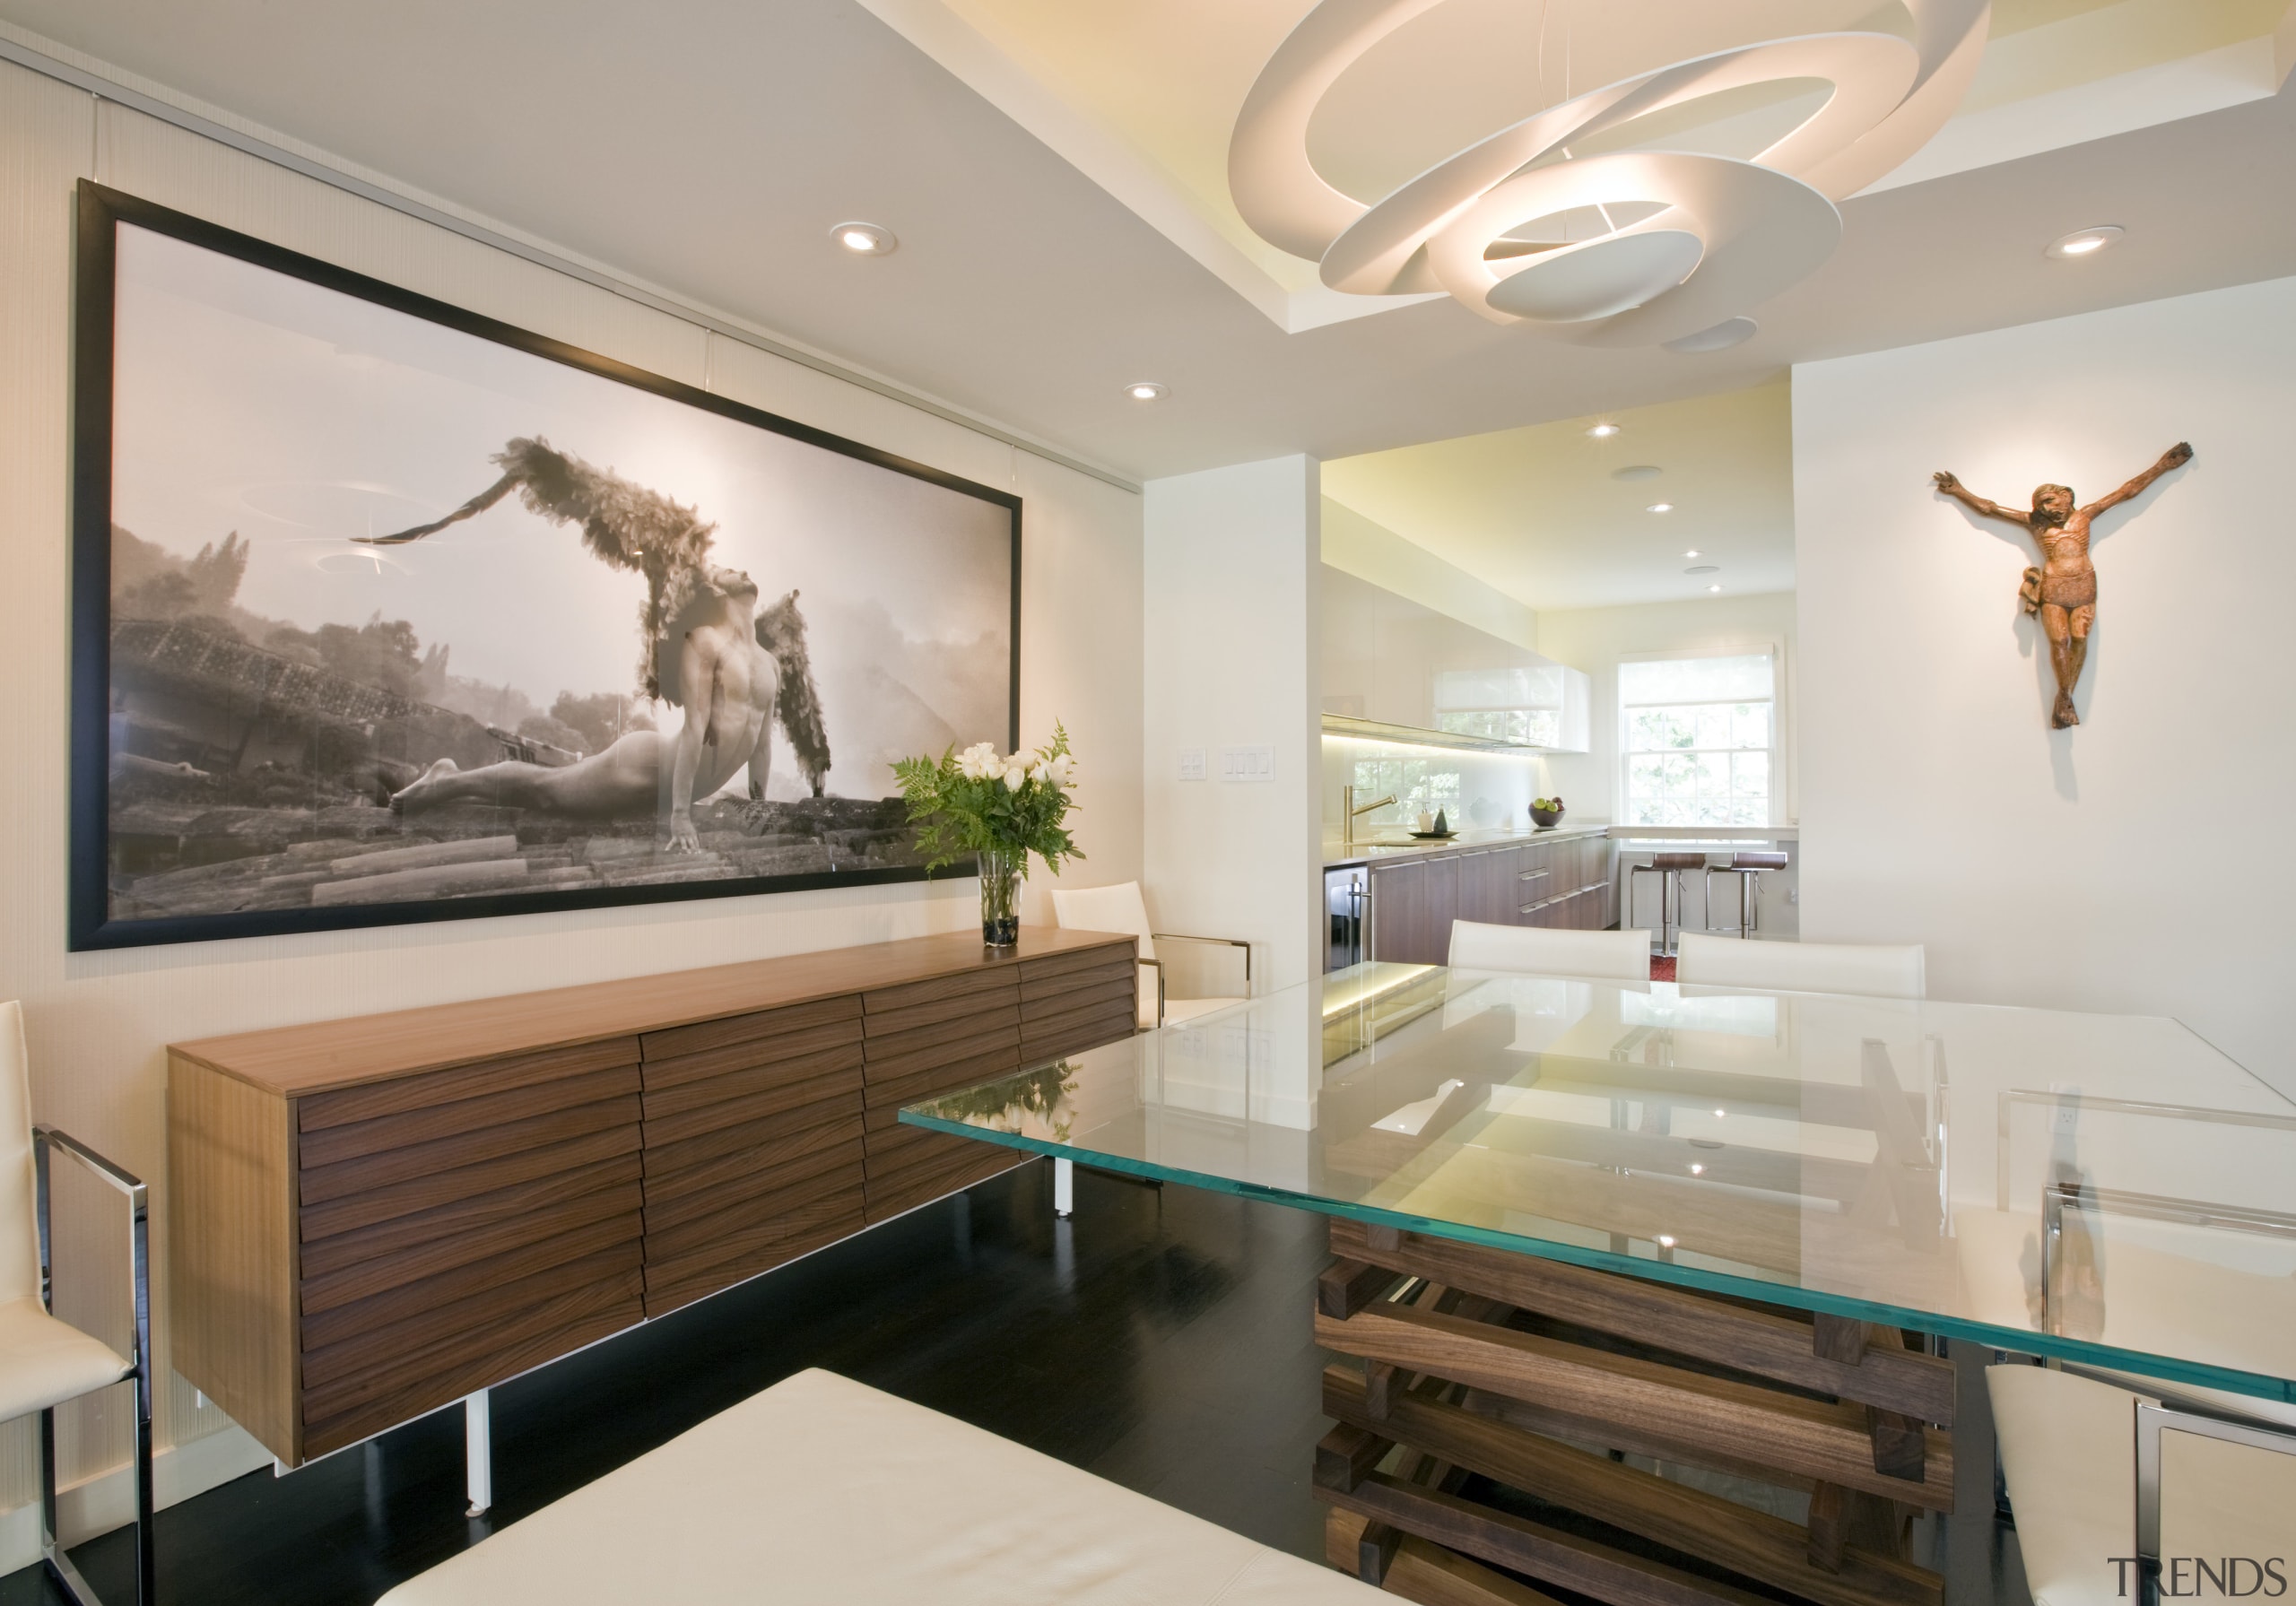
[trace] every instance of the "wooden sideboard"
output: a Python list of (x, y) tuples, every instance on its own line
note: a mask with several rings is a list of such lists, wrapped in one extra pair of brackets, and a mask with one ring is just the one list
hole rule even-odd
[(1472, 845), (1444, 852), (1420, 852), (1370, 861), (1369, 956), (1382, 960), (1439, 965), (1447, 963), (1454, 919), (1488, 924), (1599, 930), (1617, 921), (1614, 845), (1601, 835), (1578, 835), (1553, 839)]
[(956, 933), (207, 1039), (170, 1046), (170, 1302), (173, 1365), (290, 1467), (351, 1444), (1002, 1170), (1026, 1156), (897, 1124), (899, 1106), (1125, 1037), (1135, 1029), (1136, 968), (1133, 937), (1029, 927), (1008, 953)]

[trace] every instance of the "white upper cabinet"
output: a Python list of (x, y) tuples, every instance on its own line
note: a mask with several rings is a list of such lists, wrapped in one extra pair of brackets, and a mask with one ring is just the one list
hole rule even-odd
[(1584, 752), (1589, 741), (1591, 687), (1587, 675), (1325, 564), (1322, 569), (1321, 645), (1322, 708), (1327, 730), (1467, 746), (1506, 746)]

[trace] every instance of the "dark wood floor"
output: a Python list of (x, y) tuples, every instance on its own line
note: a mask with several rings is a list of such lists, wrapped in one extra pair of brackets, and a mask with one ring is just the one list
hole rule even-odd
[[(1328, 1424), (1319, 1412), (1320, 1352), (1309, 1341), (1313, 1279), (1327, 1260), (1322, 1218), (1196, 1189), (1152, 1189), (1080, 1171), (1074, 1222), (1051, 1218), (1049, 1165), (1034, 1163), (495, 1391), (496, 1524), (510, 1523), (796, 1370), (820, 1365), (971, 1422), (1274, 1547), (1320, 1558), (1321, 1511), (1308, 1489), (1313, 1446)], [(165, 1511), (157, 1519), (161, 1602), (240, 1606), (366, 1606), (395, 1584), (483, 1538), (491, 1523), (464, 1518), (462, 1417), (445, 1411), (282, 1479), (257, 1472)], [(1964, 1352), (1960, 1496), (1945, 1563), (1948, 1606), (2027, 1606), (2012, 1531), (1992, 1520), (1980, 1352)], [(125, 1530), (81, 1547), (74, 1558), (107, 1602), (132, 1602), (132, 1558)], [(65, 1599), (32, 1567), (0, 1580), (0, 1606), (50, 1606)]]
[[(510, 1523), (796, 1370), (819, 1365), (974, 1423), (1276, 1547), (1318, 1555), (1321, 1516), (1307, 1489), (1312, 1446), (1324, 1429), (1310, 1327), (1313, 1278), (1326, 1262), (1322, 1218), (1188, 1188), (1157, 1190), (1081, 1173), (1074, 1222), (1051, 1217), (1048, 1164), (1030, 1165), (495, 1391), (496, 1523)], [(483, 1538), (490, 1524), (464, 1518), (461, 1413), (448, 1411), (281, 1479), (257, 1472), (162, 1512), (157, 1521), (161, 1601), (193, 1606), (365, 1606), (395, 1584)], [(108, 1602), (133, 1601), (132, 1558), (124, 1530), (74, 1552), (88, 1579)], [(0, 1606), (44, 1606), (65, 1600), (33, 1567), (0, 1579)]]

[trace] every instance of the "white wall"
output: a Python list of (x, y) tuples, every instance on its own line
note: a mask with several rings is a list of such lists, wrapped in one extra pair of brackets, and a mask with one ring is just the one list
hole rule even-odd
[(1329, 497), (1321, 498), (1323, 562), (1531, 651), (1539, 651), (1538, 617), (1528, 606)]
[[(1796, 369), (1794, 386), (1800, 620), (1804, 933), (1813, 939), (1926, 942), (1932, 994), (1942, 997), (2174, 1015), (2284, 1090), (2296, 1091), (2296, 1042), (2283, 1029), (2296, 861), (2277, 840), (2296, 779), (2288, 727), (2285, 602), (2296, 588), (2296, 535), (2284, 494), (2296, 393), (2296, 280), (2283, 280)], [(2049, 730), (2047, 647), (2017, 605), (2018, 576), (2033, 556), (2014, 527), (1976, 520), (1932, 490), (1931, 472), (1950, 467), (1981, 494), (2021, 506), (2038, 482), (2067, 482), (2086, 499), (2114, 487), (2181, 438), (2197, 449), (2194, 464), (2099, 523), (2100, 615), (2074, 730)]]
[[(72, 1130), (152, 1181), (161, 1444), (181, 1445), (227, 1426), (167, 1371), (163, 1045), (170, 1040), (959, 928), (977, 917), (973, 881), (895, 886), (77, 955), (65, 952), (68, 393), (72, 185), (83, 176), (616, 358), (1021, 494), (1024, 499), (1022, 736), (1033, 743), (1065, 718), (1084, 764), (1079, 836), (1095, 879), (1124, 880), (1140, 873), (1140, 499), (970, 430), (437, 229), (13, 66), (0, 64), (0, 724), (12, 760), (0, 772), (0, 996), (24, 1000), (34, 1064), (34, 1114)], [(83, 1478), (124, 1456), (121, 1408), (101, 1421), (84, 1412), (65, 1422), (67, 1475)], [(234, 1433), (197, 1457), (162, 1455), (162, 1497), (248, 1466), (251, 1442)], [(0, 1430), (0, 1510), (32, 1497), (30, 1437), (22, 1422)], [(12, 1528), (0, 1532), (0, 1567), (18, 1565)], [(83, 1233), (61, 1239), (60, 1257), (88, 1252)], [(1031, 892), (1031, 917), (1049, 919), (1041, 884)], [(97, 1502), (121, 1512), (111, 1479)]]
[(1795, 593), (1777, 593), (1590, 609), (1543, 611), (1538, 617), (1543, 652), (1588, 674), (1592, 681), (1590, 747), (1586, 754), (1552, 754), (1547, 760), (1546, 786), (1562, 796), (1574, 821), (1614, 821), (1622, 803), (1617, 668), (1625, 657), (1668, 653), (1720, 652), (1751, 645), (1775, 644), (1781, 651), (1773, 786), (1778, 787), (1776, 824), (1795, 821), (1796, 634)]
[[(1146, 898), (1157, 929), (1250, 941), (1260, 992), (1293, 985), (1319, 972), (1319, 464), (1294, 456), (1152, 481), (1144, 489), (1144, 855)], [(1274, 748), (1273, 782), (1222, 781), (1221, 750), (1231, 745)], [(1178, 780), (1181, 750), (1204, 749), (1208, 778), (1197, 783)]]

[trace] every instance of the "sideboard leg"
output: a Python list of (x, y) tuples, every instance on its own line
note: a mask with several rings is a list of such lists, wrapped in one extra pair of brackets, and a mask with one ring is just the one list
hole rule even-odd
[(1054, 1158), (1054, 1207), (1057, 1215), (1064, 1218), (1073, 1215), (1074, 1174), (1074, 1162), (1066, 1159)]
[(468, 1503), (467, 1517), (484, 1516), (491, 1506), (491, 1471), (490, 1393), (482, 1389), (465, 1398)]

